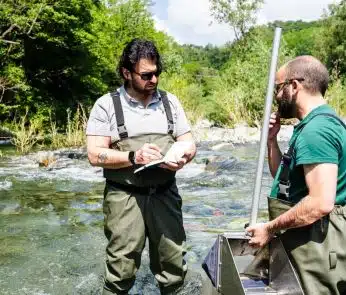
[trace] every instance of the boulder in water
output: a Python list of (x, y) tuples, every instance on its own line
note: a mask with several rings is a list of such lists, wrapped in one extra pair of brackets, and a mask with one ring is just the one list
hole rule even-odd
[(38, 163), (39, 167), (48, 167), (55, 163), (57, 160), (53, 153), (54, 152), (38, 152), (35, 156)]

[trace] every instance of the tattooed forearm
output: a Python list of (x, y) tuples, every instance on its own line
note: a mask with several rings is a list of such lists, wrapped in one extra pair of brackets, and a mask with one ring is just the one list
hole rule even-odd
[(105, 164), (108, 159), (108, 155), (107, 152), (102, 152), (98, 154), (98, 156), (97, 160), (99, 164)]
[(128, 152), (126, 151), (119, 151), (106, 148), (95, 148), (94, 152), (89, 150), (89, 152), (88, 157), (90, 162), (93, 166), (100, 167), (108, 169), (118, 169), (132, 166), (128, 159)]

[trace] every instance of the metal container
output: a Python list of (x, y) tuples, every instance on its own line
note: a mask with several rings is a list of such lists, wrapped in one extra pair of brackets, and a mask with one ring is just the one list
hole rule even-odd
[(298, 278), (289, 260), (285, 250), (279, 238), (274, 238), (266, 247), (256, 250), (248, 245), (248, 238), (243, 233), (232, 232), (234, 233), (219, 235), (215, 245), (216, 256), (215, 265), (217, 265), (216, 279), (214, 283), (215, 289), (218, 294), (229, 295), (243, 295), (247, 294), (256, 295), (272, 294), (299, 295), (304, 294), (299, 282)]

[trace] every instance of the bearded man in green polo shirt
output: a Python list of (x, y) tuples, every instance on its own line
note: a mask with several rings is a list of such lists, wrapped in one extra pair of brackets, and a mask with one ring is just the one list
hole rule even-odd
[[(318, 60), (311, 56), (300, 56), (287, 63), (276, 74), (276, 97), (279, 107), (277, 113), (272, 114), (269, 127), (268, 146), (268, 156), (270, 172), (274, 178), (271, 194), (269, 200), (269, 213), (271, 221), (263, 224), (257, 224), (246, 229), (252, 237), (249, 243), (255, 247), (262, 247), (268, 243), (274, 234), (280, 234), (284, 246), (298, 274), (305, 294), (315, 295), (346, 294), (346, 138), (346, 126), (336, 115), (334, 110), (327, 104), (324, 98), (328, 85), (329, 77), (326, 67)], [(280, 118), (296, 118), (301, 121), (296, 125), (287, 151), (282, 155), (276, 138), (280, 128)]]

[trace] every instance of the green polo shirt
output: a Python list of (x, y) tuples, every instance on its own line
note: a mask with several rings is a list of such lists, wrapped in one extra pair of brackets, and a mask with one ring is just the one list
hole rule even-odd
[[(297, 203), (308, 194), (308, 189), (305, 180), (303, 165), (325, 163), (332, 163), (338, 165), (338, 176), (336, 200), (337, 205), (346, 205), (346, 130), (336, 118), (321, 115), (316, 117), (312, 117), (319, 113), (330, 113), (335, 115), (335, 111), (328, 105), (323, 105), (316, 108), (307, 115), (300, 123), (296, 125), (291, 139), (290, 146), (297, 136), (294, 147), (289, 176), (291, 185), (289, 192), (289, 202)], [(278, 180), (282, 167), (280, 166), (273, 183), (271, 193), (271, 197), (276, 198), (278, 194)]]

